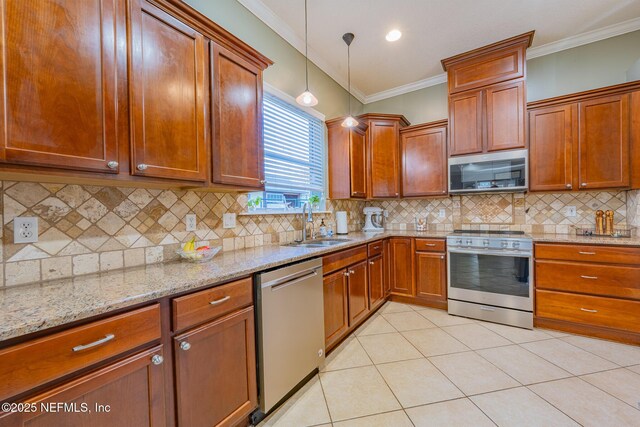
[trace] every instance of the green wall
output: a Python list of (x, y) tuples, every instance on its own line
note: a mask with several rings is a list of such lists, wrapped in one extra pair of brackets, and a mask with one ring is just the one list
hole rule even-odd
[[(533, 59), (527, 61), (527, 100), (531, 101), (627, 82), (627, 72), (640, 58), (640, 31), (633, 32)], [(412, 124), (422, 123), (447, 118), (447, 92), (446, 83), (430, 87), (365, 105), (365, 112), (393, 113), (405, 115)]]
[[(256, 17), (236, 0), (184, 0), (191, 6), (272, 60), (274, 64), (265, 71), (264, 80), (273, 86), (294, 97), (303, 92), (305, 88), (304, 73), (304, 56), (265, 24)], [(309, 75), (309, 83), (310, 89), (319, 99), (318, 105), (314, 108), (324, 114), (327, 119), (346, 114), (348, 107), (347, 92), (330, 77), (310, 62)], [(352, 97), (352, 108), (354, 115), (363, 112), (363, 105), (357, 100)]]

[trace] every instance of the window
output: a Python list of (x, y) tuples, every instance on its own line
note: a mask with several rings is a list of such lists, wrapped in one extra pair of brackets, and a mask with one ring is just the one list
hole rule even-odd
[(324, 125), (322, 121), (269, 93), (265, 93), (263, 101), (264, 133), (265, 191), (250, 194), (250, 199), (256, 200), (259, 196), (260, 203), (255, 208), (261, 210), (283, 210), (300, 208), (302, 204), (315, 196), (322, 200), (324, 189)]

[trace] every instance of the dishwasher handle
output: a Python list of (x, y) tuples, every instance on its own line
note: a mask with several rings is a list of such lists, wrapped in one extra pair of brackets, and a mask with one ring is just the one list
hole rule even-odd
[(311, 270), (307, 270), (272, 281), (262, 285), (263, 288), (271, 287), (272, 292), (283, 288), (300, 282), (316, 276), (318, 275), (317, 269), (313, 269)]

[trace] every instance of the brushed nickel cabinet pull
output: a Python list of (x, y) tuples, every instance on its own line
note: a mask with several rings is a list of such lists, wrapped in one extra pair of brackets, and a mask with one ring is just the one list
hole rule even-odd
[(590, 252), (580, 251), (577, 253), (584, 255), (596, 255), (596, 253), (594, 252)]
[(148, 167), (148, 166), (149, 165), (141, 163), (143, 164), (137, 164), (137, 169), (140, 171), (144, 171), (149, 168)]
[(426, 244), (425, 245), (425, 246), (434, 247), (436, 246), (436, 244), (428, 243)]
[(158, 365), (162, 364), (164, 360), (162, 356), (158, 355), (154, 355), (151, 360), (151, 361), (154, 365)]
[(354, 270), (350, 270), (349, 273), (350, 274), (355, 274), (355, 271)]
[(582, 311), (592, 313), (597, 313), (598, 311), (598, 310), (582, 308), (579, 309)]
[(188, 351), (191, 347), (191, 344), (185, 341), (182, 341), (180, 344), (180, 349), (184, 351)]
[(344, 272), (343, 275), (348, 277), (350, 274), (349, 272)]
[(374, 265), (376, 263), (374, 261), (370, 261), (369, 263), (370, 265)]
[(598, 278), (597, 276), (593, 276), (581, 275), (580, 277), (584, 279), (588, 279), (597, 280)]
[(212, 301), (208, 304), (213, 305), (218, 305), (223, 303), (227, 301), (231, 298), (230, 296), (226, 296), (217, 300)]
[(80, 345), (73, 347), (72, 350), (73, 352), (77, 352), (89, 349), (106, 343), (114, 339), (116, 335), (112, 334), (108, 334), (104, 337), (88, 344)]
[(119, 165), (120, 164), (116, 161), (110, 161), (107, 163), (107, 167), (110, 169), (117, 169), (117, 168)]

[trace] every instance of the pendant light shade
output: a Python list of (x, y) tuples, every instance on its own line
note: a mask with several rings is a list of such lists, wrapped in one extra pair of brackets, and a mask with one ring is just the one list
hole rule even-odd
[(357, 120), (351, 116), (351, 104), (350, 81), (350, 45), (355, 37), (353, 33), (345, 33), (342, 38), (347, 45), (348, 61), (348, 96), (349, 114), (347, 118), (342, 122), (341, 126), (349, 128), (355, 127), (359, 124)]
[(306, 90), (295, 99), (297, 103), (303, 106), (310, 107), (314, 106), (318, 104), (318, 99), (309, 91), (308, 74), (308, 52), (307, 29), (307, 0), (305, 0), (305, 72)]

